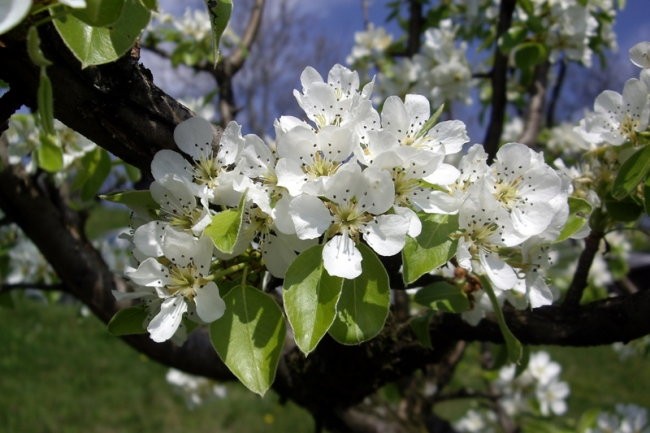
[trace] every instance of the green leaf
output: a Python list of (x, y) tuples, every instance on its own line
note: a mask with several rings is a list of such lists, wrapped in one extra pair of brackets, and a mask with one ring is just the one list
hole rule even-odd
[(151, 11), (157, 11), (158, 9), (158, 7), (157, 0), (139, 0), (140, 2), (143, 6), (144, 7)]
[(576, 433), (586, 433), (590, 429), (596, 426), (596, 421), (598, 417), (601, 413), (601, 409), (597, 408), (593, 408), (586, 411), (581, 415), (578, 421), (576, 428)]
[(37, 160), (39, 167), (48, 172), (59, 172), (63, 167), (63, 153), (56, 136), (41, 131), (40, 138), (40, 146), (36, 149), (37, 156)]
[(144, 324), (148, 314), (145, 306), (140, 305), (126, 308), (119, 311), (112, 317), (108, 324), (108, 330), (113, 336), (118, 336), (138, 334), (142, 334), (147, 332)]
[(463, 291), (458, 287), (446, 282), (436, 282), (417, 291), (414, 297), (414, 301), (421, 305), (431, 308), (433, 310), (437, 310), (447, 312), (459, 313), (468, 310), (470, 307), (469, 300)]
[(583, 228), (585, 224), (589, 221), (589, 217), (592, 211), (592, 207), (590, 203), (583, 199), (575, 197), (569, 197), (568, 201), (569, 205), (569, 216), (556, 241), (557, 242), (565, 240)]
[(103, 149), (98, 147), (82, 157), (81, 164), (83, 168), (78, 177), (75, 181), (75, 185), (81, 189), (81, 198), (86, 201), (92, 199), (97, 193), (110, 173), (112, 168), (111, 160), (109, 154)]
[(420, 217), (422, 221), (422, 233), (415, 239), (408, 237), (402, 253), (403, 263), (403, 279), (409, 285), (423, 275), (446, 263), (455, 253), (458, 241), (449, 236), (458, 229), (458, 216), (426, 214)]
[(377, 335), (383, 327), (389, 311), (390, 297), (389, 279), (386, 270), (381, 262), (370, 248), (362, 244), (356, 245), (362, 256), (362, 274), (357, 278), (344, 280), (341, 295), (336, 307), (337, 313), (335, 320), (328, 332), (334, 339), (343, 344), (355, 345), (370, 339)]
[(279, 306), (270, 296), (250, 286), (236, 286), (223, 297), (226, 307), (224, 315), (210, 325), (210, 338), (213, 346), (222, 360), (235, 376), (248, 388), (259, 395), (263, 395), (270, 387), (274, 380), (285, 337), (285, 322)]
[(522, 43), (526, 36), (527, 32), (527, 28), (522, 25), (517, 25), (509, 28), (507, 32), (500, 37), (499, 42), (499, 47), (502, 52), (506, 54), (510, 52), (514, 47)]
[(427, 311), (425, 315), (415, 317), (409, 321), (409, 325), (419, 342), (426, 348), (432, 349), (433, 347), (430, 334), (429, 326), (434, 313), (433, 311)]
[(65, 20), (54, 19), (55, 27), (67, 46), (81, 63), (83, 68), (93, 65), (105, 64), (116, 60), (130, 49), (141, 32), (149, 22), (150, 12), (147, 8), (143, 7), (139, 0), (125, 0), (120, 18), (109, 27), (96, 27), (90, 26), (74, 16), (68, 15)]
[(316, 348), (317, 344), (327, 332), (334, 321), (336, 313), (336, 306), (341, 294), (343, 283), (343, 278), (330, 276), (324, 268), (322, 261), (323, 245), (316, 245), (302, 252), (289, 267), (284, 280), (283, 301), (288, 320), (293, 330), (296, 343), (302, 352), (307, 355)]
[(212, 26), (212, 43), (214, 62), (214, 66), (218, 63), (220, 56), (219, 45), (221, 37), (226, 28), (232, 12), (233, 5), (232, 0), (205, 0), (210, 18), (211, 28)]
[(535, 66), (542, 63), (547, 59), (548, 53), (547, 49), (543, 44), (535, 42), (525, 42), (518, 45), (513, 49), (512, 53), (514, 60), (516, 66), (522, 69), (531, 69)]
[(48, 135), (52, 136), (56, 134), (54, 127), (53, 100), (53, 94), (52, 85), (44, 66), (40, 68), (39, 83), (37, 94), (37, 101), (38, 107), (37, 107), (40, 125), (44, 132)]
[(68, 10), (72, 15), (90, 26), (97, 27), (105, 27), (116, 22), (120, 17), (126, 0), (86, 0), (86, 7), (82, 9), (76, 8), (69, 8)]
[(130, 212), (123, 208), (100, 206), (94, 206), (90, 212), (88, 217), (85, 222), (84, 227), (86, 235), (89, 239), (94, 240), (99, 239), (111, 232), (120, 229), (128, 227), (131, 223)]
[(211, 222), (206, 228), (204, 232), (211, 238), (216, 248), (220, 251), (226, 254), (232, 253), (237, 243), (239, 236), (243, 218), (243, 206), (240, 205), (237, 209), (228, 209), (213, 216)]
[(509, 361), (518, 364), (523, 358), (524, 353), (522, 344), (519, 341), (512, 333), (508, 327), (504, 316), (495, 294), (489, 281), (484, 276), (480, 276), (480, 280), (483, 288), (489, 298), (493, 308), (497, 321), (505, 342)]
[(144, 217), (151, 217), (159, 207), (158, 203), (153, 199), (149, 190), (133, 190), (131, 191), (126, 191), (118, 193), (109, 194), (100, 196), (101, 199), (125, 205), (137, 214)]
[(47, 59), (42, 51), (40, 46), (41, 42), (36, 26), (31, 26), (28, 31), (27, 36), (27, 42), (28, 54), (31, 60), (36, 66), (43, 67), (49, 66), (53, 63)]
[(646, 145), (637, 151), (626, 160), (622, 164), (614, 181), (612, 190), (612, 194), (615, 199), (621, 199), (634, 190), (639, 184), (645, 180), (650, 170), (650, 145)]
[(631, 196), (627, 196), (620, 200), (616, 200), (609, 194), (604, 201), (608, 216), (617, 221), (624, 222), (631, 222), (637, 220), (644, 210), (643, 204), (635, 200)]

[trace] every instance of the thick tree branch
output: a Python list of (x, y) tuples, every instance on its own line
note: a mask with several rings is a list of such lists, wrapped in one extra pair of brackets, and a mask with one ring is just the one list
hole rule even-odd
[(409, 18), (408, 35), (406, 51), (406, 56), (411, 57), (419, 51), (421, 43), (420, 37), (423, 32), (424, 19), (423, 14), (423, 2), (420, 0), (409, 0), (408, 4), (409, 6)]
[(507, 104), (507, 98), (506, 94), (507, 88), (508, 62), (508, 56), (500, 51), (498, 44), (498, 40), (501, 35), (505, 34), (510, 27), (512, 22), (512, 18), (517, 0), (501, 0), (499, 10), (499, 18), (494, 46), (493, 66), (491, 74), (492, 96), (490, 116), (488, 127), (484, 141), (484, 146), (490, 162), (495, 157), (502, 134)]
[[(190, 111), (155, 86), (150, 72), (139, 64), (135, 54), (126, 56), (114, 63), (82, 70), (78, 61), (73, 58), (56, 33), (50, 28), (46, 28), (42, 37), (45, 56), (54, 62), (48, 69), (48, 74), (53, 83), (55, 117), (70, 127), (127, 162), (147, 172), (153, 155), (160, 149), (176, 147), (173, 141), (173, 130), (178, 123), (192, 115)], [(9, 83), (12, 91), (19, 95), (20, 102), (35, 109), (39, 71), (28, 58), (24, 41), (11, 40), (0, 48), (0, 63), (7, 66), (0, 68), (0, 78)]]

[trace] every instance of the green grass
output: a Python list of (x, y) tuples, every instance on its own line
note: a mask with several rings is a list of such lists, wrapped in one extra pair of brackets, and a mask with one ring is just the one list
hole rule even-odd
[(228, 398), (211, 401), (193, 410), (187, 408), (182, 397), (176, 394), (165, 380), (167, 369), (132, 350), (118, 339), (108, 334), (103, 324), (93, 317), (81, 317), (77, 306), (49, 305), (19, 299), (13, 309), (0, 308), (0, 433), (145, 433), (270, 432), (313, 432), (313, 422), (309, 414), (293, 404), (281, 405), (271, 392), (263, 400), (237, 384), (228, 385)]
[[(0, 308), (0, 433), (201, 433), (314, 432), (312, 417), (293, 404), (281, 405), (272, 393), (261, 399), (237, 384), (228, 385), (228, 398), (211, 401), (193, 411), (187, 408), (182, 397), (176, 394), (165, 380), (166, 368), (137, 353), (106, 331), (105, 326), (93, 317), (81, 317), (78, 307), (66, 305), (49, 305), (17, 298), (14, 309)], [(552, 359), (562, 364), (561, 378), (571, 385), (568, 416), (575, 418), (590, 408), (612, 409), (615, 403), (633, 403), (650, 408), (650, 360), (641, 358), (619, 361), (617, 354), (609, 347), (581, 348), (533, 348), (532, 351), (549, 350)], [(452, 384), (452, 388), (468, 385), (476, 387), (480, 385), (476, 345), (472, 345)], [(467, 407), (467, 402), (437, 405), (437, 413), (452, 419), (463, 414)]]

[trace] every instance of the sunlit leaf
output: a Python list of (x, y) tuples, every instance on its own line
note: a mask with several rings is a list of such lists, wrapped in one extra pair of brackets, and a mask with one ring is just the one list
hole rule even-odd
[(569, 216), (556, 241), (559, 242), (567, 239), (584, 227), (587, 222), (592, 211), (592, 207), (590, 203), (583, 199), (575, 197), (569, 197), (568, 201), (569, 205)]
[(357, 245), (362, 255), (362, 274), (354, 279), (345, 279), (340, 297), (336, 307), (337, 312), (335, 320), (328, 332), (334, 339), (343, 344), (357, 344), (375, 337), (383, 328), (389, 309), (390, 299), (389, 280), (386, 270), (381, 262), (370, 248), (362, 244)]
[(303, 353), (307, 354), (314, 350), (320, 340), (327, 332), (334, 321), (336, 313), (336, 306), (341, 294), (343, 282), (342, 278), (330, 276), (324, 268), (322, 261), (323, 245), (316, 245), (304, 251), (296, 258), (287, 271), (284, 282), (283, 301), (288, 320), (293, 330), (296, 343)]
[(210, 338), (213, 346), (224, 363), (239, 380), (248, 388), (259, 395), (263, 395), (270, 387), (274, 380), (286, 333), (284, 318), (280, 309), (276, 302), (268, 295), (250, 286), (236, 286), (223, 297), (226, 307), (224, 315), (210, 325)]
[(220, 55), (219, 46), (221, 37), (226, 28), (231, 15), (232, 14), (233, 4), (232, 0), (205, 0), (210, 18), (210, 21), (212, 29), (212, 41), (214, 62), (215, 66), (218, 63)]
[(150, 11), (141, 4), (139, 0), (125, 0), (121, 15), (110, 27), (93, 27), (73, 16), (68, 15), (65, 20), (55, 19), (53, 23), (67, 46), (81, 63), (83, 68), (93, 65), (108, 63), (116, 60), (128, 51), (133, 45), (136, 39), (148, 23), (150, 18)]
[(36, 150), (38, 166), (47, 172), (59, 172), (63, 167), (63, 153), (56, 136), (43, 132), (40, 135), (40, 145)]
[(238, 240), (242, 223), (243, 213), (243, 207), (233, 209), (228, 209), (218, 213), (212, 217), (212, 221), (205, 230), (204, 233), (210, 237), (218, 250), (224, 253), (229, 254), (233, 252)]
[(94, 27), (105, 27), (116, 22), (120, 17), (126, 0), (86, 0), (86, 8), (70, 8), (69, 12), (75, 17), (87, 24)]
[(407, 284), (416, 281), (418, 278), (444, 264), (455, 254), (457, 243), (451, 236), (458, 228), (458, 216), (428, 214), (421, 217), (422, 221), (422, 233), (416, 238), (407, 238), (406, 244), (402, 252), (403, 264), (403, 279)]
[(507, 357), (510, 362), (514, 363), (518, 363), (522, 360), (523, 354), (523, 346), (510, 330), (508, 327), (504, 316), (493, 289), (489, 281), (485, 277), (481, 276), (480, 278), (483, 289), (488, 296), (493, 308), (497, 321), (499, 327), (503, 336), (507, 350)]
[(650, 171), (650, 145), (646, 145), (637, 151), (626, 160), (619, 169), (613, 185), (612, 192), (613, 197), (620, 200), (636, 188), (640, 183), (644, 181)]

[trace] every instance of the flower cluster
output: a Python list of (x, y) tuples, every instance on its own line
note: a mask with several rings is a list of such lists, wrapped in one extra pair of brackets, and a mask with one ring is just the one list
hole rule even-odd
[(436, 106), (456, 99), (470, 104), (470, 90), (472, 83), (472, 75), (466, 53), (467, 47), (465, 43), (456, 44), (458, 28), (448, 19), (442, 21), (437, 28), (430, 28), (424, 34), (423, 42), (418, 52), (412, 58), (406, 57), (400, 58), (392, 64), (383, 58), (393, 38), (382, 28), (371, 27), (367, 30), (355, 34), (355, 44), (347, 61), (356, 68), (367, 69), (369, 63), (380, 65), (381, 71), (378, 75), (379, 86), (378, 90), (382, 97), (394, 94), (404, 95), (411, 92), (424, 95)]
[(193, 409), (213, 399), (222, 399), (227, 397), (227, 390), (226, 386), (217, 383), (207, 378), (193, 375), (171, 368), (166, 375), (166, 380), (173, 388), (177, 393), (183, 397), (188, 408)]
[(586, 117), (580, 121), (578, 132), (582, 134), (586, 140), (592, 143), (606, 144), (618, 146), (630, 142), (637, 145), (640, 140), (640, 134), (646, 131), (650, 123), (650, 60), (650, 42), (642, 42), (635, 45), (630, 51), (630, 58), (632, 63), (642, 68), (639, 78), (632, 78), (626, 81), (622, 94), (612, 90), (605, 90), (595, 100), (593, 112), (587, 113)]
[(607, 412), (601, 413), (596, 420), (596, 426), (587, 430), (588, 433), (605, 433), (609, 432), (622, 433), (650, 433), (650, 424), (648, 421), (648, 414), (646, 409), (633, 404), (617, 404), (615, 407), (615, 413)]
[[(225, 309), (216, 284), (226, 265), (238, 257), (259, 257), (269, 272), (280, 279), (300, 252), (317, 243), (323, 244), (322, 265), (329, 275), (351, 280), (363, 275), (362, 255), (357, 245), (365, 242), (379, 257), (400, 254), (409, 238), (416, 238), (422, 230), (421, 214), (458, 215), (458, 228), (451, 236), (457, 239), (456, 264), (471, 273), (486, 276), (502, 301), (507, 298), (518, 307), (546, 305), (554, 299), (542, 273), (548, 264), (546, 245), (557, 237), (567, 217), (568, 183), (535, 152), (516, 142), (503, 146), (490, 166), (481, 145), (472, 146), (456, 166), (449, 163), (449, 156), (458, 156), (468, 139), (464, 123), (456, 120), (438, 121), (439, 112), (432, 115), (428, 100), (424, 96), (388, 97), (379, 113), (370, 101), (374, 82), (361, 86), (357, 73), (337, 64), (331, 69), (326, 80), (310, 66), (301, 75), (302, 90), (293, 92), (308, 121), (284, 115), (275, 122), (275, 142), (267, 143), (255, 135), (242, 136), (240, 126), (234, 122), (227, 125), (216, 148), (212, 145), (213, 127), (200, 117), (188, 119), (177, 127), (173, 136), (182, 153), (164, 149), (155, 155), (151, 168), (154, 179), (150, 190), (156, 209), (154, 216), (144, 214), (132, 237), (138, 266), (125, 272), (134, 283), (146, 287), (138, 296), (149, 299), (152, 316), (147, 328), (156, 342), (172, 338), (185, 315), (200, 324), (218, 319)], [(216, 239), (210, 224), (229, 212), (237, 213), (242, 223), (228, 247)]]
[[(509, 365), (501, 368), (496, 379), (491, 383), (495, 394), (500, 396), (497, 403), (504, 414), (511, 418), (515, 418), (523, 414), (533, 414), (544, 417), (556, 415), (563, 415), (567, 410), (566, 400), (570, 392), (568, 384), (560, 380), (561, 366), (552, 360), (547, 352), (536, 352), (531, 355), (527, 368), (516, 377), (516, 365)], [(454, 426), (456, 430), (463, 433), (495, 431), (496, 423), (496, 414), (492, 411), (472, 409), (464, 417), (456, 421)]]

